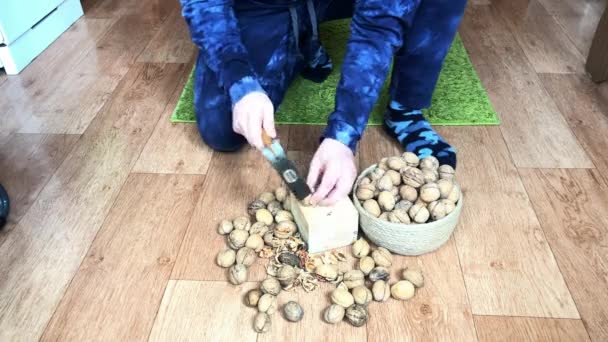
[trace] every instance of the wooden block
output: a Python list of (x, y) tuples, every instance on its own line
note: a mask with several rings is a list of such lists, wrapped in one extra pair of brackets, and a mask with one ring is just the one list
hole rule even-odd
[(358, 213), (351, 201), (348, 197), (344, 198), (333, 206), (329, 207), (319, 206), (314, 207), (303, 205), (291, 194), (291, 209), (300, 232), (307, 243), (309, 253), (317, 253), (349, 245), (356, 240), (358, 232)]

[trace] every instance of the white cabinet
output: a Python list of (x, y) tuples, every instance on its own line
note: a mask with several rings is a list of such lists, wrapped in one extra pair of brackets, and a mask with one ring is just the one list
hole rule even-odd
[(0, 0), (0, 65), (4, 67), (8, 75), (17, 74), (66, 30), (84, 13), (79, 0)]

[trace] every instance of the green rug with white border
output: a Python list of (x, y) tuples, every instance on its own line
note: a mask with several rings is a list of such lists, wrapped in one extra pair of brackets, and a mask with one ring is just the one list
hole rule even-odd
[[(470, 60), (460, 37), (456, 36), (445, 62), (434, 94), (431, 107), (424, 111), (425, 116), (433, 125), (498, 125), (500, 121), (488, 97)], [(320, 28), (323, 44), (334, 62), (334, 70), (325, 82), (318, 84), (299, 77), (293, 82), (275, 116), (275, 123), (280, 124), (293, 124), (326, 125), (328, 115), (334, 110), (335, 90), (340, 78), (341, 63), (345, 53), (346, 44), (349, 34), (350, 19), (345, 19), (323, 23)], [(196, 121), (193, 103), (193, 82), (191, 74), (171, 118), (171, 122), (179, 122), (192, 123)], [(378, 103), (369, 117), (368, 125), (381, 125), (384, 109), (389, 99), (387, 78)]]

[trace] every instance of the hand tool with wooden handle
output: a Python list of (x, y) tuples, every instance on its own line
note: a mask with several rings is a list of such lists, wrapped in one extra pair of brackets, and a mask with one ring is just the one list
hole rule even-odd
[(262, 139), (264, 146), (262, 150), (263, 155), (270, 161), (272, 166), (278, 173), (285, 183), (288, 188), (295, 196), (299, 200), (303, 200), (311, 194), (311, 191), (305, 181), (297, 171), (295, 164), (287, 158), (285, 152), (278, 139), (273, 139), (264, 131), (262, 131)]

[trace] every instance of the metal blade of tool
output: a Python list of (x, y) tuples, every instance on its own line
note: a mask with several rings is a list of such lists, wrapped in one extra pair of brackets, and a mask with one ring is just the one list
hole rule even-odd
[(299, 200), (303, 200), (311, 194), (311, 191), (303, 178), (298, 172), (294, 163), (288, 159), (283, 148), (278, 139), (271, 139), (264, 131), (262, 135), (264, 145), (263, 154), (270, 162), (272, 166), (278, 173), (288, 188), (295, 196)]

